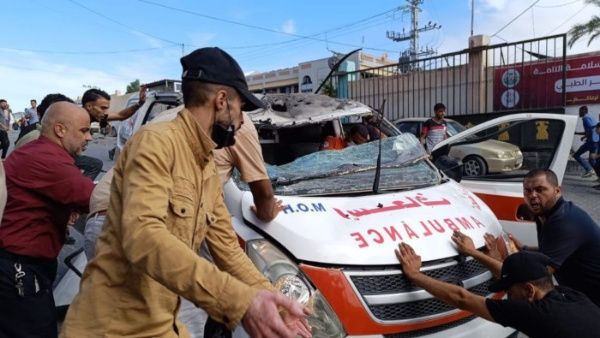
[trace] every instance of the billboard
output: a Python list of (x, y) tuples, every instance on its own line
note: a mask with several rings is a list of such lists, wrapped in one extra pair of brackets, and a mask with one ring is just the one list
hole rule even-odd
[[(494, 69), (494, 111), (505, 110), (538, 108), (562, 106), (562, 85), (563, 64), (562, 60), (554, 61), (543, 60), (533, 63), (526, 63)], [(566, 63), (566, 79), (565, 83), (566, 99), (566, 105), (576, 105), (600, 103), (600, 55), (586, 56), (567, 58)]]

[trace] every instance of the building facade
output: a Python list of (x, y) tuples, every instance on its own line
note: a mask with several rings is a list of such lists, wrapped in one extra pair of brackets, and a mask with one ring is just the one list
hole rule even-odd
[[(320, 85), (330, 72), (332, 67), (343, 55), (337, 55), (332, 57), (309, 61), (300, 63), (298, 66), (282, 69), (259, 73), (250, 74), (246, 78), (250, 91), (257, 93), (295, 93), (299, 92), (310, 93), (314, 92)], [(357, 70), (394, 64), (396, 62), (390, 59), (386, 53), (378, 57), (360, 51), (350, 56), (341, 66), (339, 70), (351, 72)]]

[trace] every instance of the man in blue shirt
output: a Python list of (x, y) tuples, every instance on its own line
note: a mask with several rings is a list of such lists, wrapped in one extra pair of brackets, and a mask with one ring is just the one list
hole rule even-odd
[[(599, 135), (595, 129), (597, 122), (592, 116), (588, 115), (588, 110), (587, 106), (581, 106), (579, 110), (579, 115), (582, 119), (584, 128), (584, 132), (574, 133), (577, 135), (583, 135), (581, 139), (584, 143), (578, 149), (573, 156), (577, 162), (586, 170), (582, 177), (590, 177), (594, 175), (593, 167), (596, 161), (593, 159), (593, 155), (597, 153), (600, 139)], [(589, 152), (589, 157), (587, 162), (582, 159), (581, 155), (586, 152)]]
[(535, 217), (539, 247), (530, 247), (522, 245), (517, 239), (511, 236), (519, 250), (534, 251), (539, 251), (551, 258), (554, 263), (552, 271), (559, 285), (566, 286), (584, 293), (591, 301), (600, 307), (600, 227), (586, 212), (569, 201), (565, 201), (561, 195), (561, 190), (555, 173), (546, 169), (534, 169), (526, 175), (523, 184), (524, 199), (531, 212)]
[(37, 102), (34, 98), (30, 100), (31, 107), (25, 109), (25, 116), (27, 119), (27, 124), (30, 125), (34, 125), (38, 123), (39, 123), (39, 116), (37, 110)]

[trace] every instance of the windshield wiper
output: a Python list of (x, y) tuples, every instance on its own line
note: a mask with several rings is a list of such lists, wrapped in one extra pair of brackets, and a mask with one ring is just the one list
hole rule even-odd
[(377, 165), (375, 174), (375, 178), (373, 184), (373, 193), (378, 195), (379, 191), (380, 176), (381, 168), (381, 158), (382, 144), (381, 129), (380, 129), (383, 119), (386, 99), (384, 98), (379, 110), (378, 113), (379, 114), (377, 128), (380, 133), (378, 143), (378, 150)]

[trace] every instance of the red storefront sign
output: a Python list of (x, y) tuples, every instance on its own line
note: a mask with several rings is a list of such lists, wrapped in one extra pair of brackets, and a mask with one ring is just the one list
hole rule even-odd
[[(540, 108), (561, 106), (562, 84), (562, 61), (541, 61), (506, 67), (499, 67), (494, 70), (494, 110)], [(600, 55), (566, 58), (566, 105), (575, 105), (600, 103)]]

